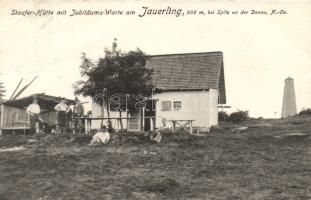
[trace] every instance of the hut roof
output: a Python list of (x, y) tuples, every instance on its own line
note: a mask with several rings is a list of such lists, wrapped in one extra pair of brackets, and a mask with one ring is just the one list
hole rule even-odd
[(147, 67), (155, 70), (152, 76), (155, 85), (157, 89), (164, 91), (189, 90), (200, 90), (217, 89), (219, 93), (219, 103), (226, 103), (225, 84), (224, 76), (223, 53), (221, 52), (204, 52), (200, 53), (171, 54), (161, 55), (156, 55), (150, 56), (150, 59), (147, 63)]
[(33, 98), (36, 97), (40, 106), (41, 109), (48, 110), (54, 110), (54, 108), (60, 101), (64, 99), (68, 103), (66, 104), (71, 105), (75, 104), (75, 101), (70, 99), (67, 99), (63, 97), (59, 97), (43, 94), (45, 93), (37, 93), (29, 96), (13, 100), (8, 100), (1, 103), (1, 104), (9, 106), (21, 108), (25, 108), (33, 102)]

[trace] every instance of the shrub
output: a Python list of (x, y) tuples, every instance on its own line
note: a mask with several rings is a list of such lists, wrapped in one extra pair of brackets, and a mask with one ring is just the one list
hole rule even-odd
[[(210, 133), (218, 133), (222, 131), (222, 128), (220, 126), (216, 125), (217, 126), (213, 125), (215, 126), (211, 126), (209, 130)], [(228, 119), (229, 118), (226, 118), (226, 122)]]
[(218, 113), (218, 121), (221, 122), (225, 122), (229, 120), (229, 116), (226, 112), (222, 111), (221, 111), (219, 112)]
[(230, 114), (228, 122), (229, 121), (235, 123), (239, 123), (248, 119), (249, 118), (248, 113), (248, 111), (236, 111), (238, 112), (234, 112)]
[(307, 109), (303, 109), (297, 114), (300, 115), (306, 115), (311, 116), (311, 109), (309, 108)]

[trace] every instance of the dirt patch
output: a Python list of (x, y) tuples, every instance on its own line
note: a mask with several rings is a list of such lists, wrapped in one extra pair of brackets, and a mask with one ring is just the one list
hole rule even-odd
[(147, 191), (153, 193), (161, 193), (168, 196), (172, 197), (176, 197), (179, 196), (180, 192), (182, 189), (182, 187), (180, 183), (174, 179), (170, 178), (164, 178), (158, 179), (160, 178), (156, 178), (152, 180), (149, 180), (151, 181), (145, 183), (145, 185), (141, 188), (143, 191)]
[(22, 146), (18, 146), (20, 147), (5, 148), (0, 148), (0, 152), (13, 152), (26, 150), (26, 148)]

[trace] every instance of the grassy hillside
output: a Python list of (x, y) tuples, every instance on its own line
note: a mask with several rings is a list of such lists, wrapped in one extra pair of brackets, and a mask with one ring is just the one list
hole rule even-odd
[[(114, 134), (109, 144), (93, 147), (86, 146), (90, 137), (82, 135), (70, 135), (2, 136), (0, 140), (1, 149), (22, 145), (26, 149), (19, 151), (0, 151), (0, 199), (108, 199), (255, 199), (311, 199), (311, 117), (296, 117), (291, 119), (281, 120), (252, 120), (239, 125), (249, 127), (246, 131), (236, 132), (230, 132), (237, 125), (225, 124), (204, 137), (192, 136), (184, 133), (164, 135), (163, 140), (159, 145), (150, 142), (140, 134)], [(292, 134), (298, 132), (303, 134), (298, 135)]]

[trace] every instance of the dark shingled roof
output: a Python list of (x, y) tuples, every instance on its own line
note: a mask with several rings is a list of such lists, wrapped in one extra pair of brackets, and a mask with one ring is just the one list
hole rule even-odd
[(62, 99), (66, 100), (66, 101), (68, 105), (72, 105), (75, 104), (75, 101), (70, 99), (67, 99), (63, 97), (59, 97), (43, 94), (45, 93), (38, 93), (25, 97), (13, 100), (8, 100), (1, 103), (4, 105), (15, 107), (24, 108), (26, 107), (33, 102), (33, 98), (36, 97), (40, 106), (41, 109), (52, 110), (54, 110), (54, 108)]
[(154, 74), (152, 75), (153, 81), (157, 89), (164, 91), (185, 90), (199, 90), (218, 89), (219, 93), (219, 103), (223, 104), (226, 103), (225, 86), (224, 74), (223, 59), (223, 52), (205, 52), (203, 53), (192, 53), (178, 54), (158, 55), (150, 56), (150, 59), (147, 63), (147, 67), (154, 69)]

